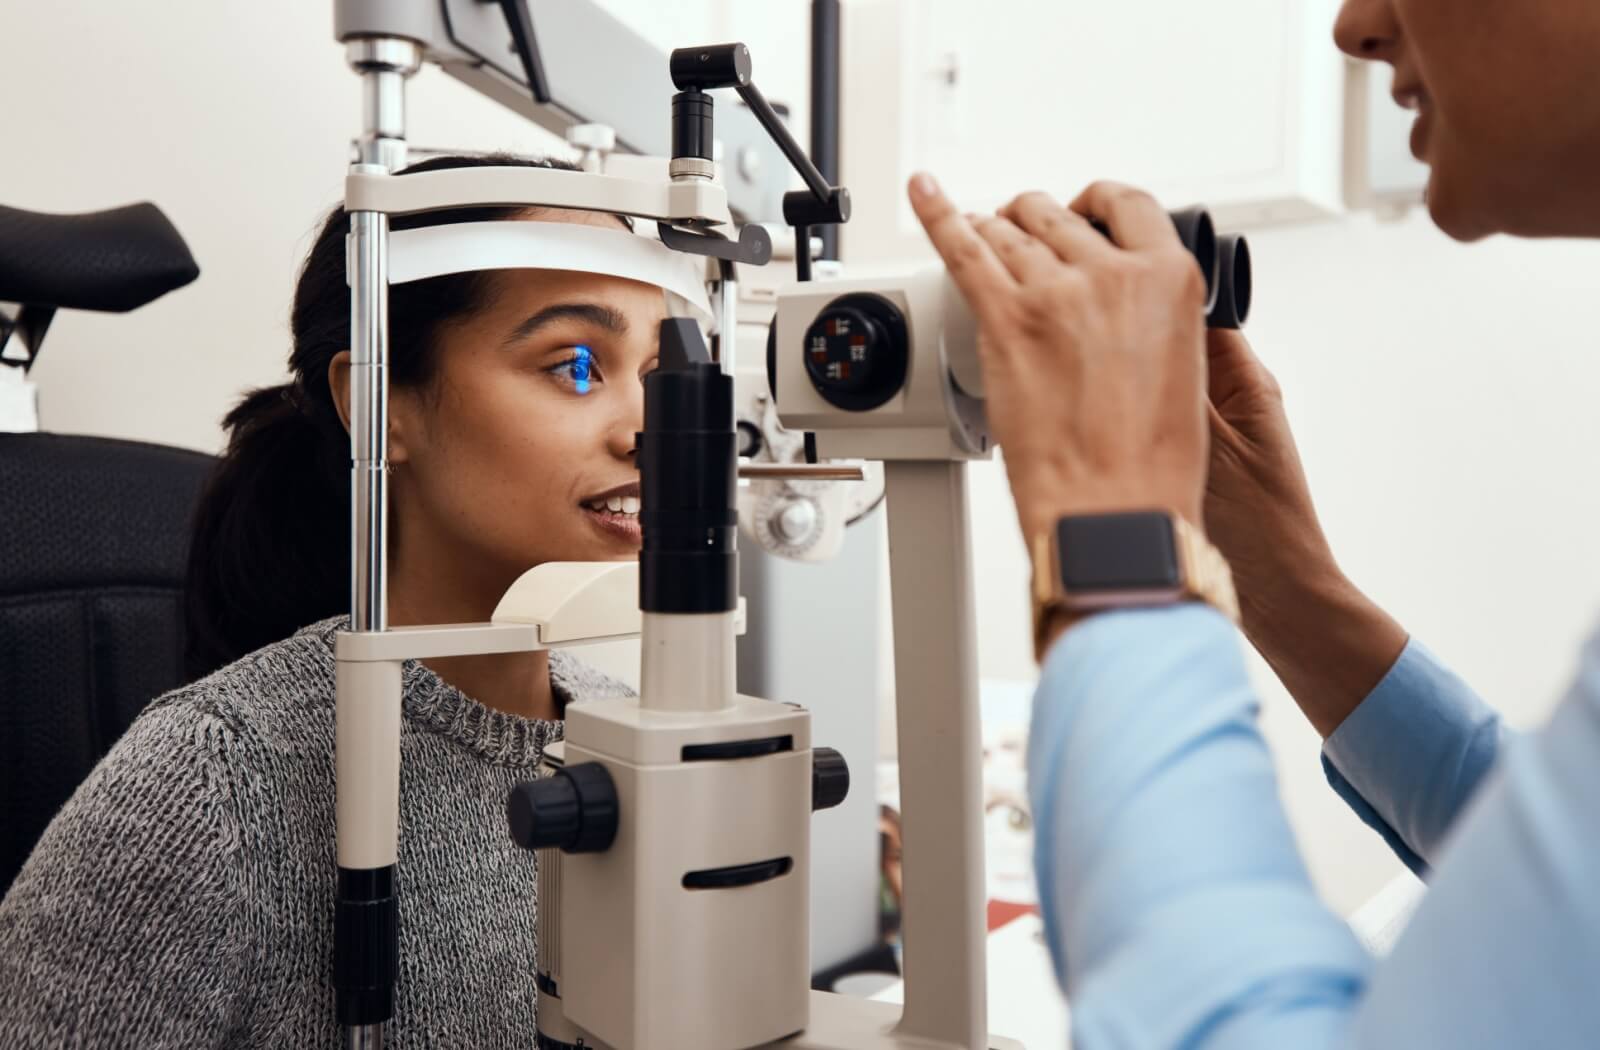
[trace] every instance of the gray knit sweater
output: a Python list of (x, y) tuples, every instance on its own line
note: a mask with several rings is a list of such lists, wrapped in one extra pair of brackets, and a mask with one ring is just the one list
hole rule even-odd
[[(308, 627), (150, 705), (57, 815), (0, 906), (0, 1047), (305, 1048), (338, 1046), (330, 986), (334, 897), (334, 636), (342, 618)], [(561, 725), (490, 711), (413, 661), (404, 670), (399, 866), (401, 961), (395, 1020), (386, 1035), (389, 1047), (525, 1048), (534, 1045), (535, 874), (533, 856), (510, 843), (505, 814), (507, 791), (532, 775), (545, 745), (560, 737)], [(558, 652), (551, 655), (551, 680), (561, 700), (626, 694), (628, 689)]]

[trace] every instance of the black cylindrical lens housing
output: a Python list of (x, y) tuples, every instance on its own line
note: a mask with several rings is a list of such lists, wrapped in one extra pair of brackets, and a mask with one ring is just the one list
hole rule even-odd
[(695, 88), (675, 94), (672, 101), (672, 158), (696, 158), (709, 161), (713, 159), (714, 105), (711, 96)]
[(1169, 213), (1184, 246), (1196, 260), (1206, 278), (1207, 299), (1206, 308), (1208, 313), (1215, 302), (1218, 291), (1217, 241), (1213, 222), (1205, 208), (1193, 207)]
[(733, 611), (737, 604), (737, 432), (734, 425), (732, 380), (715, 364), (695, 362), (676, 368), (661, 367), (645, 377), (645, 430), (638, 435), (638, 465), (641, 477), (640, 609), (653, 613), (716, 613)]
[(1241, 235), (1223, 235), (1218, 240), (1218, 287), (1216, 301), (1207, 318), (1207, 323), (1210, 328), (1229, 329), (1241, 329), (1249, 315), (1253, 291), (1252, 265), (1247, 240)]

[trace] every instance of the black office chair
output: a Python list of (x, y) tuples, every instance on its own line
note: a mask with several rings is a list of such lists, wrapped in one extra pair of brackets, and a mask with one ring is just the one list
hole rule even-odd
[[(189, 451), (115, 439), (33, 433), (0, 434), (0, 895), (4, 894), (49, 820), (150, 699), (183, 683), (183, 588), (191, 515), (213, 457)], [(193, 280), (199, 271), (177, 231), (153, 205), (145, 204), (88, 215), (49, 215), (0, 207), (0, 302), (22, 304), (15, 314), (0, 313), (0, 349), (16, 334), (30, 356), (10, 368), (31, 366), (56, 308), (128, 311)]]

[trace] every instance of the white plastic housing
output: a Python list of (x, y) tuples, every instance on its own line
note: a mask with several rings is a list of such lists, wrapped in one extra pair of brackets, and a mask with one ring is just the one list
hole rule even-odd
[[(739, 696), (732, 706), (717, 711), (661, 713), (628, 699), (590, 701), (569, 707), (564, 758), (569, 766), (592, 761), (604, 763), (615, 783), (621, 817), (615, 843), (605, 851), (562, 858), (562, 997), (566, 1018), (610, 1047), (661, 1050), (739, 1050), (793, 1035), (807, 1027), (809, 997), (809, 868), (812, 762), (808, 713), (794, 706)], [(793, 866), (785, 875), (741, 888), (689, 890), (681, 884), (687, 872), (765, 861), (789, 857)], [(684, 744), (757, 739), (788, 735), (793, 749), (765, 756), (721, 761), (683, 761)]]
[(606, 212), (676, 223), (730, 224), (725, 187), (709, 180), (651, 181), (554, 169), (523, 167), (482, 167), (447, 169), (396, 176), (385, 174), (351, 173), (346, 180), (346, 208), (351, 211), (372, 211), (395, 215), (466, 206), (522, 204)]
[[(941, 266), (894, 278), (796, 283), (780, 291), (778, 298), (775, 366), (779, 416), (786, 429), (816, 432), (818, 455), (824, 458), (858, 458), (888, 460), (963, 460), (988, 458), (992, 451), (976, 362), (976, 327), (969, 309)], [(860, 293), (873, 293), (889, 301), (906, 319), (909, 358), (906, 383), (888, 402), (871, 411), (849, 411), (830, 404), (814, 389), (804, 365), (805, 334), (817, 316), (841, 296)]]

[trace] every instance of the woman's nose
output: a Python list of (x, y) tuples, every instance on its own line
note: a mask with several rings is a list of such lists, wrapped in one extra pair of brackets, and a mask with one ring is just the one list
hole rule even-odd
[(1394, 12), (1392, 0), (1345, 0), (1334, 27), (1334, 38), (1338, 47), (1348, 55), (1359, 60), (1393, 62), (1400, 33), (1399, 24)]
[(635, 461), (636, 443), (636, 435), (643, 427), (643, 401), (641, 388), (640, 395), (624, 411), (620, 412), (607, 431), (606, 441), (609, 452), (615, 457), (631, 464)]
[(637, 428), (632, 428), (621, 425), (614, 427), (608, 436), (608, 450), (615, 458), (633, 462), (635, 454), (635, 445)]

